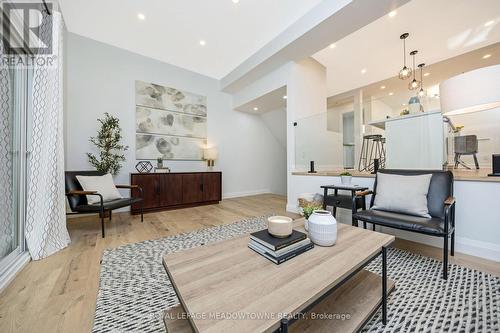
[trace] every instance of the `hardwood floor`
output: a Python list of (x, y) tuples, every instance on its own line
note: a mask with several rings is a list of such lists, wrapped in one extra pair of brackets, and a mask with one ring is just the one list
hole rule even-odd
[[(96, 217), (90, 216), (68, 219), (68, 227), (72, 242), (67, 248), (43, 260), (29, 263), (0, 295), (0, 332), (90, 332), (92, 328), (99, 277), (100, 259), (105, 249), (194, 230), (233, 222), (270, 213), (285, 214), (291, 217), (298, 217), (294, 214), (285, 213), (286, 197), (267, 194), (249, 197), (223, 200), (219, 205), (204, 206), (179, 210), (146, 214), (144, 223), (140, 222), (140, 216), (132, 216), (127, 213), (113, 214), (113, 220), (106, 225), (106, 238), (102, 239), (100, 233), (100, 225)], [(469, 256), (457, 254), (450, 262), (474, 268), (500, 276), (500, 264)], [(397, 240), (397, 246), (429, 256), (441, 259), (441, 250), (415, 243)]]

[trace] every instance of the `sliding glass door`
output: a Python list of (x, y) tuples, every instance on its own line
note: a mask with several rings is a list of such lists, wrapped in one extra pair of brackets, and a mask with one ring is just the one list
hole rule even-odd
[(26, 157), (26, 119), (28, 100), (28, 77), (29, 69), (20, 67), (7, 67), (3, 66), (0, 70), (0, 199), (0, 281), (25, 251), (24, 232), (25, 183)]

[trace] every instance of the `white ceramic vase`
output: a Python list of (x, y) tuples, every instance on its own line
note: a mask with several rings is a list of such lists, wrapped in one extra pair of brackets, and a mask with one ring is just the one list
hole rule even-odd
[(321, 210), (317, 210), (312, 213), (307, 222), (307, 226), (309, 237), (314, 244), (321, 246), (331, 246), (335, 244), (337, 239), (337, 221), (329, 211)]

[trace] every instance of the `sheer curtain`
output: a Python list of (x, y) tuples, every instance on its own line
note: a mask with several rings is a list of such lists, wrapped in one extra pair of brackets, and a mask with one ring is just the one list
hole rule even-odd
[(42, 34), (52, 34), (53, 48), (55, 59), (53, 66), (35, 66), (33, 71), (32, 88), (32, 113), (30, 143), (31, 156), (28, 161), (27, 202), (26, 217), (26, 240), (31, 257), (35, 260), (44, 258), (64, 248), (71, 242), (66, 226), (64, 176), (63, 116), (63, 24), (61, 14), (54, 10), (52, 32), (48, 26), (42, 26)]
[[(12, 135), (13, 137), (12, 128), (12, 100), (10, 76), (8, 67), (2, 63), (0, 69), (0, 161), (1, 165), (0, 174), (0, 188), (3, 192), (0, 201), (0, 259), (4, 257), (12, 251), (13, 247), (14, 234), (12, 218), (12, 204), (14, 192), (12, 194)], [(3, 41), (0, 39), (0, 56), (4, 55)]]

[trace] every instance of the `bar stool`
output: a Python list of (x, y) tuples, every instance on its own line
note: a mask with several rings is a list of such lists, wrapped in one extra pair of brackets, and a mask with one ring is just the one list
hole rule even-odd
[[(382, 148), (380, 145), (381, 144), (380, 139), (382, 139), (382, 135), (378, 134), (372, 134), (368, 135), (364, 135), (363, 138), (362, 147), (359, 161), (358, 166), (358, 171), (363, 171), (373, 170), (373, 165), (372, 158), (378, 158), (380, 157)], [(373, 156), (374, 148), (375, 150), (375, 157)]]
[(370, 157), (368, 166), (368, 170), (370, 171), (374, 171), (374, 160), (377, 159), (379, 160), (379, 167), (383, 168), (382, 165), (382, 160), (385, 159), (384, 145), (385, 139), (380, 135), (373, 135), (371, 148), (370, 153)]

